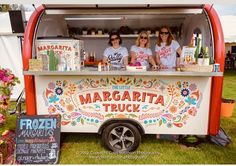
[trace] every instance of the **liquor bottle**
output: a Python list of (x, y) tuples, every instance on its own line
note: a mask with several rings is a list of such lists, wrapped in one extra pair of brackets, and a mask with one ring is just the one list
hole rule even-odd
[(204, 56), (204, 58), (209, 58), (209, 56), (208, 47), (205, 47)]
[(98, 71), (102, 71), (102, 65), (100, 61), (98, 64)]
[(67, 69), (66, 59), (65, 58), (63, 54), (60, 59), (60, 67), (59, 71), (66, 71)]
[(198, 53), (198, 58), (203, 58), (204, 53), (203, 48), (202, 46), (199, 54)]
[(95, 57), (95, 52), (91, 52), (89, 58), (89, 62), (94, 62), (95, 58), (94, 55)]
[(93, 62), (95, 62), (95, 60), (96, 54), (94, 50), (93, 57)]
[(196, 49), (194, 55), (194, 56), (197, 61), (198, 57), (198, 56), (200, 52), (200, 42), (201, 40), (198, 36), (197, 38), (197, 43), (196, 41), (197, 44)]
[(89, 53), (89, 62), (92, 62), (92, 53), (93, 52)]
[(208, 47), (205, 47), (204, 56), (203, 55), (204, 59), (204, 65), (207, 66), (208, 66), (210, 62), (208, 61), (210, 61), (209, 58)]
[(202, 46), (199, 54), (198, 53), (198, 57), (197, 61), (198, 65), (202, 66), (204, 62), (203, 61), (203, 48)]

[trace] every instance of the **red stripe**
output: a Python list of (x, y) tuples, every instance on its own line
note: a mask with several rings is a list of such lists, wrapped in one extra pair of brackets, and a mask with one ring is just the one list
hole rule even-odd
[[(219, 128), (220, 122), (220, 115), (221, 99), (222, 93), (223, 77), (214, 77), (212, 80), (211, 101), (210, 103), (209, 126), (208, 133), (213, 135), (217, 133)], [(212, 25), (213, 33), (215, 48), (214, 53), (215, 51), (215, 62), (220, 64), (220, 68), (223, 73), (224, 69), (224, 56), (225, 52), (224, 39), (223, 33), (220, 21), (218, 16), (215, 10), (209, 5), (205, 5), (204, 7), (209, 16)], [(28, 61), (32, 56), (32, 50), (33, 36), (36, 24), (39, 16), (44, 9), (41, 5), (33, 14), (30, 19), (27, 26), (24, 38), (23, 59), (23, 66), (24, 70), (28, 70)], [(35, 98), (36, 96), (35, 91), (34, 76), (25, 76), (24, 79), (25, 79), (26, 101), (26, 109), (28, 115), (36, 115), (36, 102)]]
[[(36, 24), (41, 13), (43, 12), (44, 8), (45, 7), (41, 6), (36, 9), (31, 16), (29, 21), (28, 21), (26, 29), (24, 34), (24, 38), (23, 57), (23, 71), (28, 70), (29, 66), (29, 59), (33, 58), (32, 57), (32, 50), (33, 38), (36, 26)], [(24, 76), (25, 88), (26, 103), (26, 107), (27, 115), (36, 115), (36, 96), (35, 89), (34, 76), (31, 76), (27, 75), (29, 76)]]
[[(213, 135), (217, 134), (219, 129), (220, 123), (220, 119), (221, 99), (222, 95), (223, 77), (213, 77), (212, 81), (211, 96), (210, 106), (209, 123), (208, 134)], [(211, 5), (205, 5), (204, 7), (210, 19), (212, 27), (214, 40), (214, 44), (215, 62), (220, 64), (220, 71), (224, 72), (225, 51), (224, 37), (222, 27), (218, 16), (216, 12), (212, 7), (211, 9)]]

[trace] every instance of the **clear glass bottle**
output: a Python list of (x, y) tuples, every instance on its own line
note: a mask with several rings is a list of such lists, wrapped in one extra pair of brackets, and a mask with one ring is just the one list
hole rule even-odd
[(60, 67), (61, 65), (60, 71), (66, 71), (67, 69), (67, 65), (65, 57), (62, 55), (60, 59)]
[(198, 55), (198, 57), (197, 61), (198, 65), (202, 66), (203, 64), (203, 53), (204, 55), (203, 51), (203, 47), (201, 47), (200, 52)]

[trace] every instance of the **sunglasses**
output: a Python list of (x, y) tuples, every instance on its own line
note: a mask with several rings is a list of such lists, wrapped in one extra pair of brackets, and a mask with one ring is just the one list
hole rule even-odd
[(109, 40), (114, 41), (119, 39), (117, 36), (116, 38), (112, 38)]
[(163, 34), (167, 35), (170, 33), (168, 32), (160, 32), (160, 34), (165, 35)]
[(140, 39), (149, 39), (147, 37), (141, 36)]

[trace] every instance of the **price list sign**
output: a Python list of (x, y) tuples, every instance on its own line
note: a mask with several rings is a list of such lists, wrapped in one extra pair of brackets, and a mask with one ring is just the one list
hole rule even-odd
[(16, 162), (19, 164), (55, 164), (58, 162), (60, 149), (60, 115), (39, 115), (35, 116), (22, 116), (17, 119), (16, 143)]

